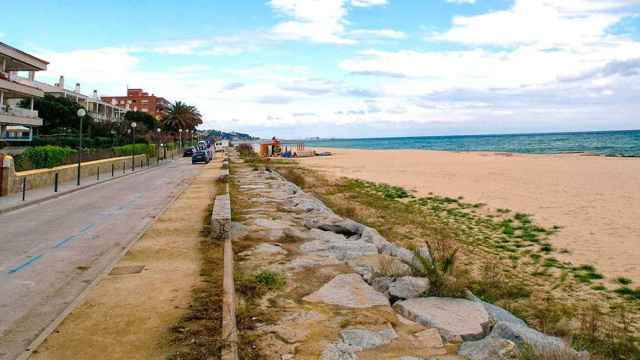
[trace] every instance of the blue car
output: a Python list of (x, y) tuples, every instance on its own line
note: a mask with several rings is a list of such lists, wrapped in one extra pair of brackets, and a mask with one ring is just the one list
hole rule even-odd
[(207, 164), (210, 162), (210, 158), (208, 154), (207, 155), (207, 150), (203, 150), (199, 149), (193, 153), (192, 158), (192, 164), (200, 163), (204, 163)]

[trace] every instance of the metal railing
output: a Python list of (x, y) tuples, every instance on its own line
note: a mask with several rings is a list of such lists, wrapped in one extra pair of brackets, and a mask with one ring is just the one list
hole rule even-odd
[(38, 111), (20, 108), (13, 107), (6, 105), (1, 107), (0, 108), (0, 114), (4, 115), (20, 117), (29, 118), (34, 118), (32, 119), (38, 118)]
[(29, 175), (16, 177), (13, 188), (18, 190), (0, 199), (4, 199), (13, 198), (13, 202), (21, 203), (30, 200), (35, 200), (39, 198), (47, 197), (54, 193), (76, 189), (80, 187), (99, 183), (138, 172), (150, 168), (159, 166), (171, 160), (175, 159), (175, 155), (172, 151), (166, 158), (148, 158), (136, 159), (133, 163), (131, 158), (123, 159), (119, 163), (114, 162), (97, 167), (95, 174), (91, 175), (81, 176), (81, 181), (77, 181), (77, 176), (72, 180), (68, 180), (64, 182), (60, 181), (60, 177), (58, 172), (53, 173), (53, 182), (51, 185), (34, 188), (29, 187)]

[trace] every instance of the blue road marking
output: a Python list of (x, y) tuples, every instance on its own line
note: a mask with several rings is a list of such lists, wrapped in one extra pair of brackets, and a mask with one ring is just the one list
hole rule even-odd
[(10, 274), (14, 274), (21, 271), (34, 263), (40, 259), (44, 255), (37, 255), (39, 256), (34, 256), (22, 264), (14, 268), (10, 269), (9, 269), (8, 273)]

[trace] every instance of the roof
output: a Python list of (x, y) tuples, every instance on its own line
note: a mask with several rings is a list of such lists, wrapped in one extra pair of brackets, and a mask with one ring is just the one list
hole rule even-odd
[(30, 66), (45, 70), (47, 65), (49, 65), (49, 62), (34, 56), (11, 46), (0, 41), (0, 53), (24, 63)]

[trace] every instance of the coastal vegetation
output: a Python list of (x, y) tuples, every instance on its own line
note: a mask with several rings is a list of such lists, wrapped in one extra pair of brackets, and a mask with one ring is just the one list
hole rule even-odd
[[(562, 229), (558, 226), (545, 227), (536, 223), (532, 215), (501, 209), (493, 210), (484, 204), (467, 203), (461, 198), (444, 197), (434, 194), (423, 197), (414, 197), (408, 192), (388, 185), (344, 178), (332, 181), (315, 171), (299, 166), (294, 162), (274, 161), (265, 162), (249, 155), (251, 166), (271, 168), (320, 198), (337, 213), (377, 229), (389, 240), (409, 248), (417, 249), (427, 242), (435, 255), (434, 244), (445, 244), (448, 250), (432, 259), (418, 258), (422, 268), (420, 275), (449, 284), (462, 284), (478, 297), (507, 309), (540, 331), (568, 339), (576, 348), (590, 351), (595, 359), (635, 359), (639, 357), (638, 339), (640, 312), (639, 289), (634, 289), (629, 279), (609, 279), (590, 264), (573, 264), (563, 257), (567, 250), (554, 248), (552, 238)], [(448, 296), (462, 295), (444, 292)]]

